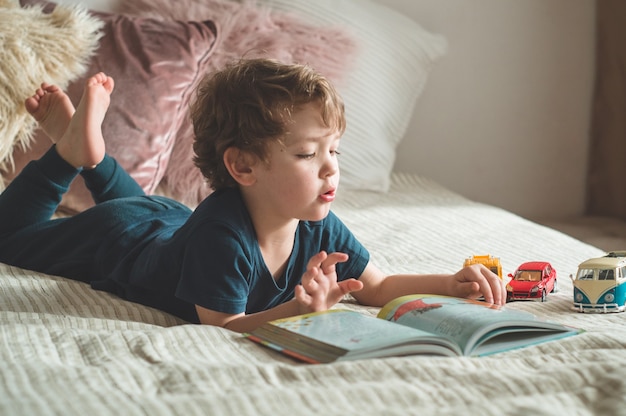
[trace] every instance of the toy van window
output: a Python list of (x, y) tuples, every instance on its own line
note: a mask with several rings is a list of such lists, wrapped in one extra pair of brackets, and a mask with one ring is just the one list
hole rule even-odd
[(594, 276), (594, 271), (591, 269), (581, 269), (578, 274), (578, 279), (581, 280), (593, 280)]
[(599, 271), (599, 280), (615, 280), (614, 274), (614, 270), (612, 269), (605, 269)]
[(626, 266), (624, 266), (619, 269), (618, 270), (618, 278), (622, 278), (626, 277)]

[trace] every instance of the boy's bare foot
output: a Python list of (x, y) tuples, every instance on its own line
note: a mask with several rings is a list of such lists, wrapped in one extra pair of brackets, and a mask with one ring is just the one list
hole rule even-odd
[(76, 110), (65, 132), (56, 144), (56, 150), (61, 157), (76, 168), (92, 168), (101, 162), (105, 154), (105, 145), (101, 129), (103, 120), (110, 103), (110, 95), (114, 87), (114, 79), (101, 72), (87, 79), (83, 94)]
[(60, 139), (67, 128), (75, 111), (73, 104), (65, 92), (58, 87), (44, 82), (36, 91), (34, 95), (25, 99), (25, 108), (31, 114), (54, 143)]

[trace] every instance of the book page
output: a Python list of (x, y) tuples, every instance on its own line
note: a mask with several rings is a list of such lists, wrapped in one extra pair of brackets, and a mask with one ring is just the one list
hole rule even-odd
[(402, 342), (419, 340), (420, 336), (426, 340), (434, 338), (432, 335), (416, 328), (399, 328), (386, 322), (356, 312), (337, 310), (331, 310), (318, 313), (314, 313), (272, 322), (277, 326), (296, 334), (308, 337), (317, 341), (324, 342), (349, 351), (356, 349), (375, 349)]
[(542, 339), (546, 338), (546, 333), (566, 333), (571, 330), (558, 324), (539, 320), (532, 314), (524, 311), (512, 310), (478, 301), (433, 295), (411, 295), (399, 298), (384, 307), (378, 317), (386, 320), (426, 331), (454, 340), (467, 355), (471, 355), (472, 350), (477, 345), (497, 336), (511, 332), (516, 334), (510, 336), (488, 349), (490, 353), (501, 351), (519, 346), (537, 342), (537, 332), (542, 333)]
[(463, 354), (457, 345), (447, 339), (416, 329), (368, 316), (355, 311), (343, 310), (329, 310), (322, 312), (312, 313), (268, 322), (247, 335), (250, 339), (286, 354), (307, 362), (331, 362), (337, 360), (420, 354), (455, 356)]

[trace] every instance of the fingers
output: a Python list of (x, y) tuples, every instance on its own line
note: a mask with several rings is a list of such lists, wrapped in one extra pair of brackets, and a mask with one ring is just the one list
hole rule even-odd
[(498, 276), (483, 265), (478, 264), (476, 265), (469, 266), (462, 271), (465, 271), (463, 279), (466, 283), (470, 283), (473, 285), (466, 285), (469, 292), (472, 292), (472, 295), (482, 295), (487, 303), (492, 303), (502, 305), (506, 302), (506, 291), (504, 283)]
[(310, 293), (320, 289), (320, 286), (323, 286), (325, 282), (324, 276), (320, 274), (320, 269), (314, 266), (307, 269), (302, 278), (301, 283), (305, 290)]
[(348, 254), (337, 252), (331, 253), (329, 254), (324, 251), (320, 251), (319, 253), (312, 257), (307, 264), (307, 269), (310, 269), (312, 267), (320, 267), (324, 274), (329, 274), (334, 272), (336, 268), (336, 264), (346, 262), (349, 258)]
[[(491, 303), (502, 305), (506, 303), (506, 289), (504, 281), (500, 277), (484, 266), (481, 267), (481, 272), (485, 279), (482, 282), (486, 281), (484, 290), (491, 292)], [(485, 298), (487, 301), (487, 297), (485, 294)], [(483, 289), (481, 286), (481, 292)]]
[(312, 298), (306, 291), (302, 285), (297, 285), (295, 288), (295, 297), (299, 304), (307, 308), (311, 306), (312, 302)]
[[(477, 282), (479, 286), (479, 291), (483, 294), (484, 298), (487, 303), (494, 303), (494, 287), (492, 287), (492, 281), (495, 282), (495, 279), (499, 279), (496, 275), (492, 276), (494, 274), (486, 267), (482, 265), (479, 268), (479, 272), (482, 278), (478, 279)], [(497, 287), (497, 285), (494, 286)]]
[(325, 275), (326, 274), (335, 273), (337, 263), (342, 263), (347, 261), (349, 257), (348, 255), (344, 253), (335, 252), (327, 255), (326, 259), (322, 262), (321, 267)]
[(307, 268), (301, 279), (301, 284), (295, 288), (295, 297), (301, 306), (310, 309), (310, 311), (325, 310), (340, 301), (345, 294), (362, 289), (363, 283), (355, 279), (351, 279), (341, 282), (337, 282), (336, 266), (337, 264), (348, 260), (348, 255), (344, 253), (334, 253), (328, 254), (322, 251), (312, 257), (307, 264)]
[(341, 292), (342, 296), (352, 292), (358, 291), (362, 289), (363, 287), (363, 283), (356, 279), (352, 278), (340, 282), (339, 281), (337, 285)]
[(309, 259), (308, 263), (307, 264), (307, 272), (311, 269), (315, 267), (321, 267), (323, 261), (327, 259), (328, 255), (325, 251), (321, 251)]

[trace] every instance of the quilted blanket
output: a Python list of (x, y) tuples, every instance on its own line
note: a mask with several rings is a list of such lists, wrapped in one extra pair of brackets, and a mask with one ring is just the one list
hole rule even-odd
[[(626, 313), (582, 314), (572, 310), (572, 283), (568, 277), (583, 260), (603, 254), (601, 250), (501, 209), (468, 200), (422, 177), (394, 174), (390, 193), (345, 191), (333, 208), (371, 252), (374, 263), (387, 272), (452, 272), (458, 270), (467, 256), (487, 253), (499, 257), (505, 274), (513, 272), (520, 263), (531, 260), (549, 260), (558, 272), (558, 292), (549, 295), (546, 302), (518, 301), (505, 307), (526, 310), (544, 318), (586, 329), (582, 335), (481, 358), (449, 358), (418, 356), (368, 360), (319, 365), (303, 364), (257, 345), (237, 333), (219, 328), (188, 324), (159, 311), (127, 302), (74, 281), (0, 264), (0, 415), (269, 415), (470, 414), (493, 415), (626, 415)], [(375, 314), (377, 309), (361, 307), (348, 298), (338, 306)]]

